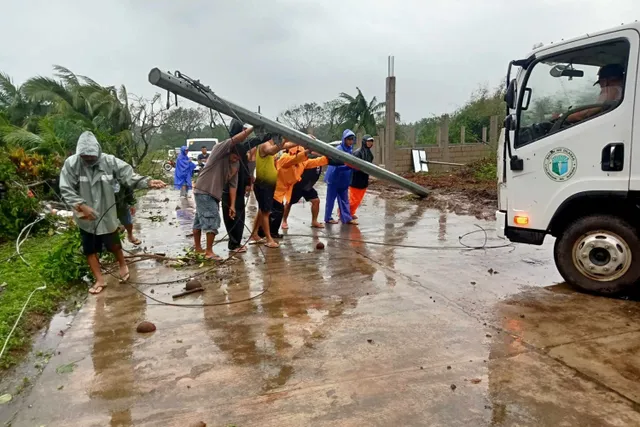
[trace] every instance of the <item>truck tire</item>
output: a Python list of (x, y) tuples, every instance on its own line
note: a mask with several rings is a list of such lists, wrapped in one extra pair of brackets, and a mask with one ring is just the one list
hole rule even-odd
[(580, 218), (570, 225), (556, 241), (554, 248), (554, 257), (556, 265), (560, 273), (567, 283), (576, 288), (583, 291), (605, 295), (612, 295), (630, 291), (640, 278), (640, 242), (635, 227), (618, 217), (609, 215), (594, 215)]

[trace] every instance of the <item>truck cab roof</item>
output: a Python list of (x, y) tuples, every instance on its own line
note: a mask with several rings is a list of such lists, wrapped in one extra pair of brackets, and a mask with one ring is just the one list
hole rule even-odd
[(640, 33), (640, 22), (634, 22), (591, 33), (584, 34), (584, 35), (565, 40), (563, 39), (558, 42), (552, 42), (532, 50), (525, 58), (533, 58), (543, 56), (552, 51), (574, 42), (583, 40), (605, 34), (627, 29), (635, 30), (636, 32)]

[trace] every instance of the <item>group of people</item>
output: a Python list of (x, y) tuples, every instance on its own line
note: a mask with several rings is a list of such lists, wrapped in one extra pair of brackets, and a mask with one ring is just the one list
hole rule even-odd
[[(311, 203), (312, 227), (323, 228), (324, 224), (318, 221), (320, 202), (317, 192), (314, 188), (324, 166), (328, 166), (325, 176), (327, 187), (327, 200), (324, 222), (330, 224), (338, 223), (331, 214), (338, 198), (340, 221), (345, 224), (357, 224), (355, 215), (368, 185), (368, 175), (350, 165), (321, 156), (292, 142), (281, 139), (277, 144), (270, 134), (259, 137), (248, 138), (254, 129), (235, 119), (230, 124), (230, 138), (214, 146), (199, 174), (193, 190), (196, 206), (196, 212), (193, 227), (194, 245), (196, 252), (200, 252), (210, 259), (221, 259), (213, 250), (213, 244), (221, 223), (220, 204), (225, 225), (229, 238), (229, 249), (237, 253), (245, 252), (246, 248), (242, 240), (245, 227), (245, 198), (253, 191), (259, 209), (250, 230), (249, 244), (263, 244), (270, 249), (280, 247), (276, 240), (281, 237), (280, 228), (288, 229), (287, 221), (291, 206), (303, 198)], [(338, 149), (369, 162), (373, 161), (372, 147), (374, 139), (367, 134), (363, 139), (361, 148), (354, 152), (355, 134), (350, 130), (345, 130)], [(204, 231), (207, 244), (203, 250), (201, 238)], [(182, 187), (184, 183), (181, 179), (176, 185)]]
[[(327, 195), (324, 223), (332, 224), (339, 223), (331, 216), (337, 198), (340, 221), (345, 224), (357, 224), (356, 211), (361, 202), (368, 185), (368, 175), (352, 166), (320, 155), (284, 139), (276, 143), (270, 134), (249, 138), (254, 128), (234, 119), (230, 126), (230, 138), (214, 146), (209, 154), (203, 148), (200, 160), (205, 161), (194, 186), (192, 182), (195, 166), (188, 156), (188, 147), (183, 146), (177, 160), (174, 185), (186, 198), (189, 190), (193, 190), (196, 207), (193, 229), (195, 251), (205, 254), (206, 258), (220, 260), (213, 250), (214, 241), (223, 220), (228, 234), (228, 248), (235, 253), (246, 252), (246, 246), (242, 239), (245, 227), (245, 200), (253, 191), (258, 204), (258, 212), (250, 230), (249, 244), (262, 244), (270, 248), (280, 247), (275, 239), (281, 238), (280, 228), (288, 229), (287, 221), (291, 206), (303, 198), (311, 204), (312, 227), (323, 228), (324, 224), (318, 221), (320, 202), (315, 186), (324, 166), (328, 166), (325, 176)], [(83, 250), (96, 281), (90, 289), (91, 293), (100, 293), (106, 285), (100, 267), (98, 255), (105, 248), (114, 253), (119, 265), (119, 277), (122, 282), (129, 280), (129, 272), (123, 253), (118, 230), (121, 225), (126, 229), (129, 242), (137, 245), (141, 243), (133, 234), (132, 216), (136, 203), (133, 191), (140, 188), (165, 188), (165, 182), (138, 175), (128, 163), (111, 155), (103, 153), (94, 133), (86, 131), (79, 138), (75, 154), (66, 159), (60, 175), (60, 189), (62, 197), (73, 210), (80, 232)], [(367, 134), (363, 139), (361, 148), (354, 152), (355, 133), (346, 129), (338, 149), (369, 162), (373, 161), (371, 150), (374, 139)], [(202, 233), (207, 243), (202, 247)], [(219, 211), (222, 203), (222, 219)]]

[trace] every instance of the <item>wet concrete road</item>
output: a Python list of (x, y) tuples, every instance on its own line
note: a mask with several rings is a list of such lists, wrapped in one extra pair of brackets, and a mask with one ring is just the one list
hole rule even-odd
[[(640, 424), (640, 307), (636, 301), (600, 298), (576, 293), (562, 285), (552, 261), (550, 245), (467, 251), (460, 249), (457, 237), (480, 226), (487, 228), (489, 247), (505, 243), (494, 238), (493, 223), (421, 208), (409, 202), (385, 201), (369, 195), (360, 213), (361, 227), (336, 226), (314, 233), (309, 227), (309, 204), (294, 206), (289, 233), (279, 250), (263, 249), (267, 260), (255, 245), (238, 261), (232, 262), (207, 275), (205, 292), (184, 298), (177, 303), (210, 304), (199, 308), (175, 308), (154, 303), (129, 286), (111, 282), (105, 293), (89, 300), (73, 322), (11, 425), (17, 426), (188, 426), (203, 420), (209, 426), (636, 426)], [(193, 212), (171, 190), (145, 196), (138, 217), (139, 234), (149, 250), (178, 254), (186, 245)], [(148, 261), (131, 266), (133, 282), (167, 281), (191, 274)], [(139, 287), (155, 299), (168, 301), (185, 283)], [(141, 336), (134, 329), (143, 318), (156, 323), (157, 332)], [(353, 240), (439, 248), (431, 250), (360, 243)], [(474, 246), (484, 244), (482, 232), (467, 236), (462, 242)], [(141, 219), (160, 212), (169, 218), (161, 223)], [(246, 303), (214, 306), (254, 296), (258, 297)], [(327, 243), (324, 251), (315, 250), (317, 240)]]

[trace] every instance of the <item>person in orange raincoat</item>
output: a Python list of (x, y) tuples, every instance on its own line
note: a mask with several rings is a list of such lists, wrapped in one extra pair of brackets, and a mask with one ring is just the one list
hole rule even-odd
[[(369, 183), (369, 175), (357, 169), (353, 171), (351, 181), (349, 188), (349, 199), (350, 213), (352, 218), (357, 219), (356, 211), (361, 203), (368, 187)], [(372, 164), (374, 157), (371, 148), (374, 142), (374, 138), (370, 135), (364, 135), (360, 149), (354, 151), (353, 155)]]
[(276, 166), (278, 170), (278, 176), (274, 198), (273, 208), (270, 219), (270, 231), (272, 235), (280, 236), (279, 231), (284, 214), (285, 206), (291, 202), (292, 194), (294, 185), (299, 182), (305, 169), (312, 169), (324, 166), (329, 164), (329, 159), (325, 156), (312, 159), (309, 159), (310, 151), (300, 146), (292, 147), (278, 159)]

